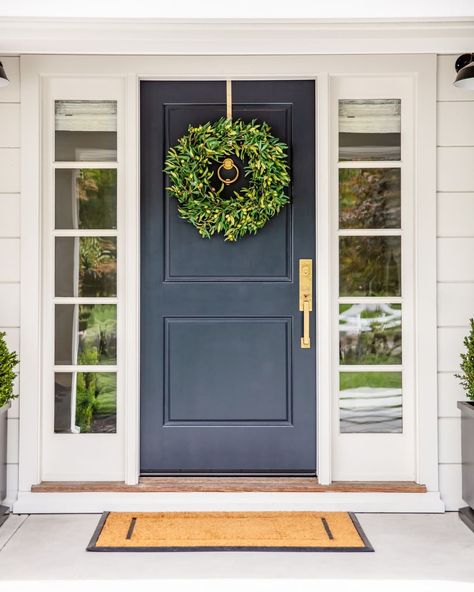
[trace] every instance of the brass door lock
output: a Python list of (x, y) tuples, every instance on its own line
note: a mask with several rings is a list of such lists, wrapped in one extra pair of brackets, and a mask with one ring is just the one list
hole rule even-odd
[(299, 310), (303, 312), (303, 335), (301, 338), (301, 348), (306, 349), (311, 347), (310, 330), (310, 313), (312, 310), (312, 259), (299, 259)]

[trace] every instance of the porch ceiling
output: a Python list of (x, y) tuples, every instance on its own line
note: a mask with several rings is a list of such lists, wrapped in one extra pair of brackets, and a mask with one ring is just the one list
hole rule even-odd
[(390, 18), (368, 19), (213, 19), (136, 19), (11, 17), (0, 17), (0, 55), (17, 54), (89, 54), (112, 55), (250, 55), (306, 54), (449, 53), (471, 52), (474, 35), (474, 15), (456, 18), (414, 18), (396, 19)]

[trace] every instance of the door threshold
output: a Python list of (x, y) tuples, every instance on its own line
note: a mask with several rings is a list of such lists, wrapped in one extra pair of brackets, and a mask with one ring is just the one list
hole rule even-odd
[(408, 481), (360, 482), (350, 481), (337, 481), (327, 485), (320, 485), (316, 477), (141, 477), (138, 484), (130, 485), (123, 482), (98, 482), (46, 481), (32, 486), (31, 491), (35, 493), (65, 493), (104, 492), (152, 493), (171, 492), (179, 493), (194, 492), (243, 492), (250, 493), (267, 492), (308, 493), (321, 492), (384, 493), (426, 493), (426, 486)]

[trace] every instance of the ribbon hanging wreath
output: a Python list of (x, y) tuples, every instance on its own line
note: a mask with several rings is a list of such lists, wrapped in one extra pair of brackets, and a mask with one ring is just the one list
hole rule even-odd
[[(226, 241), (234, 241), (248, 234), (254, 234), (260, 229), (290, 201), (285, 191), (291, 181), (287, 161), (287, 145), (272, 135), (270, 126), (265, 122), (258, 124), (256, 120), (246, 123), (239, 119), (233, 120), (228, 116), (211, 123), (189, 127), (186, 134), (179, 139), (177, 145), (168, 150), (164, 169), (170, 181), (168, 192), (179, 201), (178, 211), (181, 217), (194, 225), (202, 237), (209, 238), (216, 233), (222, 233)], [(248, 185), (226, 198), (221, 195), (224, 188), (236, 180), (239, 173), (233, 161), (232, 155), (244, 162), (245, 177), (250, 177)], [(237, 170), (236, 177), (228, 181), (219, 174), (220, 169), (233, 169)], [(217, 189), (211, 184), (216, 164), (221, 164), (217, 173), (222, 185)]]

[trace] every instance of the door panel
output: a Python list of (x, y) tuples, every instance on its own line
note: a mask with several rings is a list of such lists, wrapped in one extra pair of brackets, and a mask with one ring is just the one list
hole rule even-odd
[[(244, 281), (259, 280), (289, 281), (291, 228), (291, 208), (286, 208), (268, 223), (264, 232), (234, 244), (226, 243), (221, 236), (215, 237), (211, 241), (203, 240), (191, 224), (183, 224), (178, 214), (176, 200), (168, 200), (166, 216), (167, 226), (166, 256), (167, 266), (167, 280), (180, 280)], [(168, 138), (176, 139), (185, 134), (190, 122), (199, 117), (199, 122), (215, 121), (222, 116), (222, 105), (214, 105), (198, 106), (186, 104), (177, 106), (165, 105), (165, 126)], [(248, 121), (254, 118), (267, 121), (271, 125), (273, 134), (281, 138), (291, 138), (292, 105), (273, 106), (269, 105), (250, 104), (242, 107), (234, 106), (233, 116)], [(241, 174), (237, 183), (223, 190), (225, 195), (241, 188), (245, 176)], [(257, 248), (260, 256), (254, 257)]]
[[(288, 422), (291, 403), (289, 396), (291, 380), (290, 368), (287, 362), (290, 354), (290, 319), (222, 318), (188, 319), (167, 319), (166, 326), (165, 350), (168, 354), (165, 379), (166, 397), (166, 424), (191, 421), (205, 424), (213, 422), (236, 422), (240, 424), (258, 422)], [(211, 366), (220, 370), (208, 372)], [(240, 374), (243, 367), (246, 371), (245, 375)]]
[[(291, 203), (256, 234), (228, 244), (218, 235), (209, 240), (201, 238), (195, 227), (179, 218), (176, 201), (165, 196), (166, 179), (162, 171), (166, 152), (189, 127), (225, 116), (225, 81), (211, 82), (141, 82), (142, 237), (141, 286), (141, 469), (144, 474), (177, 473), (314, 473), (316, 463), (315, 362), (314, 341), (311, 349), (301, 349), (302, 314), (299, 310), (298, 260), (302, 258), (314, 259), (315, 229), (314, 178), (314, 81), (238, 81), (233, 83), (233, 116), (269, 122), (273, 133), (288, 144), (292, 179)], [(312, 313), (310, 331), (314, 338), (314, 317)], [(236, 184), (226, 188), (230, 195)]]

